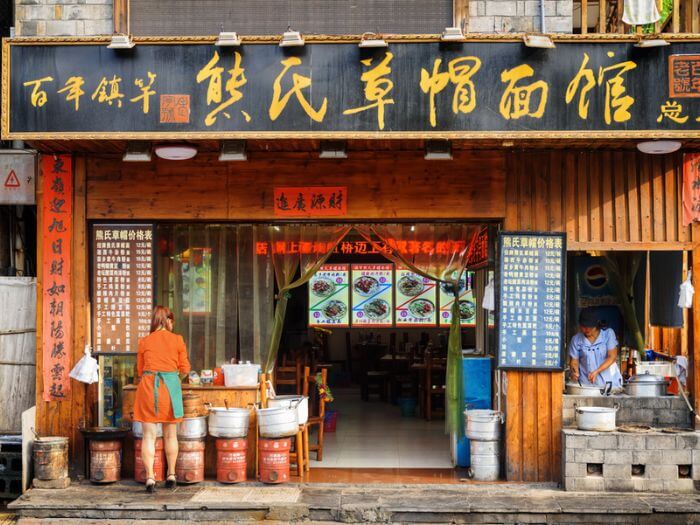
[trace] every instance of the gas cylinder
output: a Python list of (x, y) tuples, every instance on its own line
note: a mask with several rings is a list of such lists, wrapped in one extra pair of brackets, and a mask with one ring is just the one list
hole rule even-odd
[(221, 438), (216, 440), (217, 458), (217, 481), (224, 483), (234, 483), (246, 481), (247, 457), (247, 439), (225, 439)]
[(290, 471), (290, 463), (289, 454), (291, 446), (291, 438), (273, 439), (265, 439), (261, 438), (259, 441), (259, 472), (260, 480), (264, 483), (281, 483), (289, 481)]
[(196, 483), (204, 480), (205, 448), (205, 439), (195, 439), (193, 440), (179, 440), (179, 450), (176, 465), (176, 478), (179, 483)]
[(121, 458), (122, 444), (120, 440), (91, 440), (89, 445), (90, 451), (90, 481), (94, 483), (109, 483), (121, 480)]
[[(164, 448), (164, 443), (162, 438), (157, 438), (155, 444), (154, 469), (155, 481), (165, 481), (165, 472), (166, 458)], [(146, 471), (141, 456), (142, 439), (134, 439), (134, 454), (135, 458), (134, 473), (135, 481), (142, 483), (145, 483), (146, 479)]]

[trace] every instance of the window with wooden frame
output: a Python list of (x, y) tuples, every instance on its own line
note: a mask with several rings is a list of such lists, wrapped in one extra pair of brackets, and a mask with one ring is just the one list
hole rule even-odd
[(135, 3), (128, 0), (114, 0), (114, 18), (115, 32), (132, 34), (138, 36), (191, 36), (214, 35), (222, 31), (234, 31), (242, 35), (265, 35), (280, 34), (289, 27), (306, 34), (361, 34), (367, 32), (391, 34), (437, 34), (454, 25), (465, 28), (468, 17), (468, 0), (257, 0), (253, 2), (246, 0), (139, 0)]

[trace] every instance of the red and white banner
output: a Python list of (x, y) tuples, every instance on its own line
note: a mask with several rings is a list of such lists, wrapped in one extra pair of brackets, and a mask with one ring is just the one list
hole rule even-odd
[(683, 188), (682, 192), (683, 206), (683, 221), (686, 226), (695, 221), (700, 221), (700, 153), (684, 153), (683, 174)]
[(60, 401), (66, 398), (70, 390), (70, 370), (72, 346), (71, 316), (72, 312), (71, 293), (71, 253), (73, 196), (72, 181), (72, 157), (68, 155), (43, 155), (41, 161), (41, 167), (43, 178), (42, 217), (41, 227), (42, 247), (42, 304), (43, 320), (42, 324), (43, 400), (48, 401)]

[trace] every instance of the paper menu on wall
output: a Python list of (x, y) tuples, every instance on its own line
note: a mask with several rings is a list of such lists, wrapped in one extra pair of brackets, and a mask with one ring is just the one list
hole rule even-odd
[(322, 265), (309, 282), (309, 326), (318, 326), (331, 325), (337, 327), (348, 327), (350, 315), (349, 300), (349, 265), (345, 264)]
[[(473, 272), (464, 272), (459, 281), (459, 296), (460, 322), (461, 326), (475, 326), (476, 320), (476, 302), (473, 293)], [(451, 310), (454, 300), (452, 285), (445, 283), (440, 283), (438, 287), (440, 304), (439, 322), (440, 326), (449, 326), (451, 323)]]
[(393, 309), (393, 264), (353, 264), (351, 268), (352, 308), (351, 322), (353, 326), (384, 327), (393, 327), (392, 313)]
[(395, 293), (396, 297), (395, 318), (396, 325), (402, 327), (435, 326), (437, 321), (437, 286), (435, 281), (419, 275), (404, 267), (397, 266), (395, 275), (396, 281)]

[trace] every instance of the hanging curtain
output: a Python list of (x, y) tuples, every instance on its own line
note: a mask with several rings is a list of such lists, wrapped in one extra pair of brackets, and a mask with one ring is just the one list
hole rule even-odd
[(445, 403), (446, 431), (463, 435), (462, 414), (464, 408), (462, 376), (461, 333), (459, 303), (459, 282), (466, 268), (469, 255), (479, 230), (476, 226), (461, 224), (422, 224), (414, 225), (392, 224), (376, 224), (355, 227), (361, 234), (390, 260), (407, 268), (419, 275), (448, 285), (455, 297), (451, 309), (451, 321), (448, 342)]
[[(351, 226), (313, 224), (291, 225), (268, 226), (272, 260), (278, 292), (264, 370), (267, 374), (271, 372), (276, 361), (285, 318), (287, 304), (291, 290), (307, 283), (310, 279), (326, 261), (351, 228)], [(299, 278), (294, 280), (299, 271)]]

